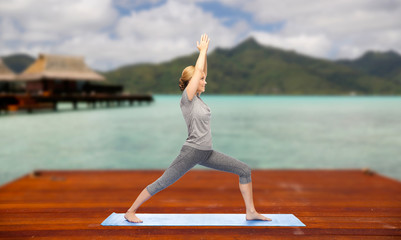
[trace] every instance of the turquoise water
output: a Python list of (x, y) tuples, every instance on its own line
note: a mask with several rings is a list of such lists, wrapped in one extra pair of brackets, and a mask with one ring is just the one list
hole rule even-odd
[[(377, 172), (401, 180), (401, 97), (354, 97), (298, 96), (294, 97), (282, 96), (211, 96), (206, 94), (201, 97), (212, 108), (212, 135), (215, 149), (242, 160), (253, 168), (294, 168), (298, 169), (311, 168), (319, 169), (370, 168)], [(74, 112), (69, 104), (60, 106), (63, 110), (56, 113), (48, 112), (29, 114), (24, 113), (0, 115), (0, 185), (36, 169), (164, 169), (174, 160), (186, 138), (186, 126), (179, 107), (180, 96), (155, 95), (155, 103), (133, 107), (82, 109)]]

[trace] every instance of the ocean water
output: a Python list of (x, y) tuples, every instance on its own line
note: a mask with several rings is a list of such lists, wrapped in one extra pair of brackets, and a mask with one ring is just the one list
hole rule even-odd
[[(203, 94), (202, 98), (212, 109), (212, 132), (214, 149), (244, 161), (254, 169), (327, 169), (370, 168), (380, 174), (401, 180), (401, 97), (301, 96), (219, 96)], [(0, 115), (0, 185), (37, 169), (165, 169), (174, 160), (186, 138), (186, 126), (179, 107), (180, 95), (156, 95), (154, 103), (141, 105), (110, 108), (85, 109), (85, 105), (80, 105), (78, 111), (74, 111), (69, 104), (60, 105), (61, 111), (55, 112), (4, 114)]]

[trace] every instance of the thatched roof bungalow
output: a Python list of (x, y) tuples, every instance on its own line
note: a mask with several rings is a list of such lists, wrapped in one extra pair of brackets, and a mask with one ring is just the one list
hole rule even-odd
[(85, 63), (83, 57), (40, 54), (38, 59), (33, 63), (23, 72), (17, 77), (18, 80), (26, 82), (26, 92), (33, 94), (54, 94), (77, 93), (81, 93), (89, 82), (102, 82), (106, 79), (101, 75), (90, 69)]
[(0, 93), (3, 92), (7, 92), (11, 91), (11, 83), (14, 82), (16, 78), (16, 74), (6, 66), (3, 62), (1, 58), (0, 59)]
[(1, 58), (0, 59), (0, 81), (4, 82), (5, 81), (14, 81), (16, 77), (16, 74), (10, 69), (5, 65)]
[(32, 81), (45, 79), (60, 80), (88, 81), (104, 81), (105, 79), (103, 76), (95, 72), (88, 67), (85, 63), (83, 57), (71, 56), (52, 55), (40, 54), (38, 59), (27, 68), (18, 78), (18, 79), (26, 81)]

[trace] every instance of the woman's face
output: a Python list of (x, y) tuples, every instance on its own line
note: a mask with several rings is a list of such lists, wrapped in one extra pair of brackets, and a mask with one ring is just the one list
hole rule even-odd
[(201, 93), (205, 92), (205, 85), (207, 84), (206, 80), (206, 76), (204, 73), (199, 82), (199, 83), (198, 87), (197, 92)]

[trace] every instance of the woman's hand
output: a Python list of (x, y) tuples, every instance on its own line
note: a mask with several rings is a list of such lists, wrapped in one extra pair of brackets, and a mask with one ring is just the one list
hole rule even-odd
[(195, 66), (195, 71), (193, 75), (186, 88), (188, 98), (191, 102), (197, 92), (199, 87), (199, 83), (201, 79), (201, 78), (206, 77), (207, 71), (207, 52), (210, 40), (206, 33), (201, 36), (200, 42), (197, 42), (197, 48), (198, 48), (200, 52), (197, 60)]
[(197, 47), (199, 51), (203, 51), (201, 50), (207, 51), (208, 49), (210, 39), (209, 38), (207, 34), (203, 34), (201, 37), (200, 41), (201, 42), (197, 41)]

